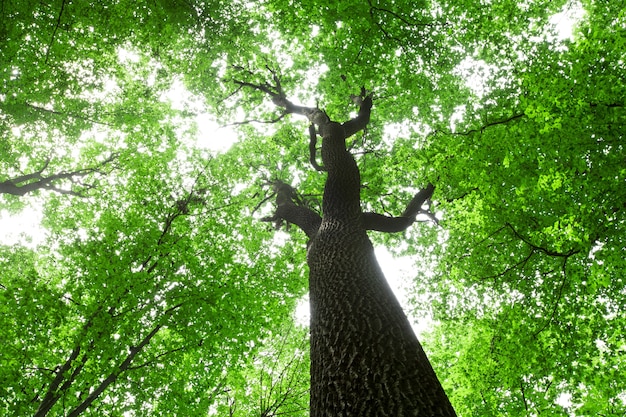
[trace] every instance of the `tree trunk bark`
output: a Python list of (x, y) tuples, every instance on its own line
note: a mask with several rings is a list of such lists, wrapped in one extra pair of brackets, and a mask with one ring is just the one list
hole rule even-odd
[(308, 253), (310, 275), (311, 335), (311, 417), (452, 416), (456, 415), (406, 317), (384, 277), (375, 257), (372, 245), (367, 235), (360, 207), (360, 180), (357, 165), (345, 147), (346, 133), (341, 125), (332, 122), (318, 129), (323, 134), (322, 159), (328, 174), (324, 195), (322, 220), (318, 230), (311, 240)]

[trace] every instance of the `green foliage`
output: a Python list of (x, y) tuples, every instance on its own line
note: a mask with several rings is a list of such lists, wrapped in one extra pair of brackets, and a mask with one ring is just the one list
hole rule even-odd
[[(300, 255), (283, 261), (276, 253), (262, 249), (271, 245), (271, 235), (263, 225), (239, 213), (249, 210), (240, 203), (248, 200), (229, 196), (232, 184), (220, 184), (214, 178), (221, 167), (215, 158), (198, 175), (192, 190), (185, 190), (177, 164), (153, 158), (136, 157), (132, 164), (134, 171), (110, 178), (112, 185), (102, 183), (100, 191), (108, 198), (70, 201), (59, 196), (49, 202), (45, 217), (51, 231), (51, 253), (36, 254), (17, 248), (3, 256), (3, 295), (7, 300), (6, 335), (13, 343), (7, 347), (3, 369), (7, 395), (3, 395), (2, 406), (6, 414), (33, 413), (54, 376), (54, 369), (76, 354), (58, 391), (62, 399), (51, 413), (70, 412), (107, 378), (114, 378), (99, 406), (93, 409), (93, 414), (120, 413), (126, 410), (152, 410), (156, 414), (176, 415), (196, 413), (211, 406), (211, 396), (227, 369), (237, 369), (257, 340), (283, 320), (293, 309), (292, 300), (303, 292), (303, 275), (292, 267), (303, 262)], [(128, 366), (123, 362), (146, 341)], [(15, 262), (19, 250), (26, 253), (21, 262)]]
[[(558, 38), (550, 17), (577, 4), (561, 1), (511, 2), (347, 1), (337, 2), (267, 0), (253, 3), (233, 1), (57, 2), (5, 1), (0, 9), (0, 182), (43, 169), (45, 175), (85, 168), (116, 154), (115, 167), (85, 178), (84, 198), (41, 191), (22, 197), (0, 195), (0, 208), (15, 213), (28, 204), (43, 209), (47, 240), (36, 248), (3, 245), (0, 251), (0, 415), (32, 415), (46, 398), (55, 399), (47, 415), (183, 415), (240, 413), (305, 415), (307, 370), (300, 331), (288, 332), (294, 303), (306, 290), (304, 236), (295, 230), (286, 241), (259, 220), (273, 208), (269, 182), (278, 178), (295, 186), (312, 207), (318, 209), (325, 176), (309, 168), (306, 126), (290, 116), (275, 124), (245, 123), (236, 126), (242, 140), (220, 156), (199, 146), (197, 116), (209, 111), (225, 123), (277, 119), (276, 108), (259, 92), (239, 90), (232, 80), (265, 83), (277, 76), (289, 97), (312, 106), (317, 102), (332, 118), (343, 119), (356, 109), (348, 99), (363, 86), (374, 91), (374, 110), (367, 131), (349, 140), (363, 176), (363, 208), (397, 216), (415, 191), (429, 182), (436, 185), (432, 208), (441, 222), (420, 224), (401, 236), (373, 236), (397, 253), (417, 256), (421, 263), (414, 290), (415, 310), (439, 323), (423, 342), (460, 416), (623, 415), (626, 406), (624, 320), (626, 305), (623, 258), (626, 192), (624, 188), (625, 13), (622, 2), (580, 2), (585, 14), (570, 39)], [(298, 381), (296, 397), (280, 386), (280, 374)], [(87, 409), (75, 409), (109, 381)], [(58, 187), (75, 190), (78, 185), (63, 180)], [(270, 407), (284, 399), (279, 410)]]
[(258, 353), (250, 358), (248, 366), (240, 371), (230, 373), (224, 383), (218, 396), (218, 405), (208, 413), (212, 415), (247, 416), (253, 415), (270, 416), (277, 415), (308, 416), (309, 398), (309, 360), (308, 329), (288, 325), (269, 336), (268, 340), (260, 348)]
[[(611, 330), (625, 327), (618, 312), (626, 304), (624, 280), (617, 271), (623, 268), (623, 261), (604, 252), (614, 253), (623, 249), (624, 206), (623, 133), (624, 116), (622, 82), (624, 71), (613, 51), (606, 51), (608, 64), (602, 64), (605, 46), (621, 36), (613, 30), (609, 11), (588, 10), (589, 18), (583, 22), (575, 40), (558, 49), (552, 41), (540, 42), (526, 53), (529, 64), (519, 70), (518, 99), (482, 115), (479, 122), (468, 125), (467, 130), (433, 134), (421, 153), (420, 165), (425, 174), (443, 183), (436, 196), (444, 214), (445, 250), (437, 261), (438, 272), (428, 280), (435, 317), (442, 322), (426, 342), (460, 415), (619, 415), (625, 408), (625, 391), (615, 382), (624, 378), (624, 341)], [(507, 93), (496, 89), (489, 97)]]

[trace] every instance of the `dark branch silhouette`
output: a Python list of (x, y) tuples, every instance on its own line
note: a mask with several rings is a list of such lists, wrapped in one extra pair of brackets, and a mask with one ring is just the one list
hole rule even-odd
[[(240, 81), (234, 81), (238, 85), (254, 89), (269, 94), (276, 105), (283, 108), (283, 115), (294, 113), (307, 117), (311, 123), (309, 130), (310, 141), (309, 145), (310, 163), (318, 171), (327, 171), (326, 166), (321, 166), (317, 163), (316, 152), (317, 134), (324, 136), (332, 126), (337, 125), (341, 126), (343, 139), (347, 138), (364, 129), (369, 121), (372, 105), (372, 98), (365, 89), (361, 88), (360, 95), (351, 96), (352, 101), (359, 106), (359, 111), (356, 117), (341, 124), (331, 122), (326, 113), (318, 108), (299, 106), (287, 99), (277, 76), (273, 72), (275, 84), (264, 83), (256, 84)], [(263, 221), (274, 222), (278, 228), (284, 222), (295, 224), (302, 229), (309, 238), (314, 237), (321, 223), (321, 218), (319, 214), (295, 201), (296, 191), (290, 186), (280, 181), (273, 183), (276, 196), (276, 210), (273, 216), (265, 217)], [(362, 226), (367, 230), (393, 233), (405, 230), (416, 221), (417, 215), (425, 212), (420, 208), (432, 196), (435, 186), (429, 183), (426, 188), (416, 194), (400, 217), (392, 217), (370, 212), (362, 213)]]
[[(163, 323), (157, 325), (146, 335), (142, 338), (137, 346), (130, 346), (128, 355), (127, 355), (122, 363), (115, 367), (107, 377), (88, 395), (84, 401), (80, 403), (77, 407), (68, 414), (68, 417), (77, 417), (93, 403), (106, 389), (110, 385), (115, 382), (120, 375), (128, 370), (135, 357), (146, 347), (163, 326)], [(182, 306), (182, 303), (175, 305), (164, 312), (163, 317), (169, 317), (174, 311)]]
[(0, 182), (0, 194), (9, 194), (19, 196), (23, 196), (28, 193), (38, 190), (48, 190), (63, 194), (67, 194), (81, 197), (84, 196), (82, 192), (72, 189), (61, 189), (59, 184), (64, 180), (68, 180), (73, 184), (86, 189), (92, 189), (94, 185), (80, 181), (81, 178), (97, 173), (104, 174), (104, 169), (118, 157), (118, 154), (114, 153), (105, 160), (93, 167), (66, 172), (64, 171), (54, 174), (45, 175), (44, 172), (50, 163), (50, 159), (47, 159), (42, 168), (32, 173), (23, 175)]
[(56, 24), (54, 29), (49, 43), (47, 49), (46, 47), (46, 52), (45, 63), (47, 64), (50, 53), (55, 40), (56, 34), (61, 24), (61, 20), (64, 10), (66, 4), (66, 0), (63, 0), (60, 9)]
[(431, 134), (435, 134), (440, 132), (449, 135), (468, 136), (474, 133), (482, 133), (487, 129), (494, 126), (500, 125), (504, 125), (515, 120), (521, 119), (527, 116), (525, 113), (520, 113), (507, 118), (487, 123), (482, 126), (478, 128), (472, 129), (462, 132), (451, 132), (443, 130), (435, 130)]

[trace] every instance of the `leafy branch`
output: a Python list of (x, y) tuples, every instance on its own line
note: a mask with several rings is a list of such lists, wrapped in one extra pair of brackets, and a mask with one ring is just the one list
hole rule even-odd
[[(88, 332), (93, 325), (96, 318), (102, 311), (103, 307), (101, 304), (83, 325), (76, 345), (65, 362), (61, 366), (57, 366), (54, 371), (55, 377), (50, 383), (46, 393), (33, 417), (45, 417), (60, 398), (60, 394), (70, 386), (82, 370), (88, 356), (84, 353), (80, 365), (76, 367), (68, 379), (67, 374), (78, 358), (81, 352), (81, 340)], [(38, 396), (33, 399), (34, 402)]]
[(49, 55), (56, 36), (56, 34), (61, 24), (61, 20), (64, 10), (66, 4), (66, 0), (63, 0), (61, 6), (55, 27), (52, 34), (50, 41), (46, 50), (46, 54), (45, 63), (49, 62), (48, 61)]
[(435, 130), (430, 134), (433, 135), (440, 132), (448, 135), (467, 136), (478, 132), (483, 133), (487, 129), (491, 127), (499, 125), (503, 125), (522, 118), (527, 115), (524, 113), (521, 113), (514, 115), (507, 118), (487, 123), (480, 127), (475, 129), (471, 129), (467, 131), (463, 132), (452, 132), (441, 130)]
[(71, 112), (62, 112), (55, 110), (50, 109), (43, 107), (25, 101), (25, 106), (30, 109), (35, 111), (52, 115), (57, 116), (68, 117), (72, 119), (82, 120), (82, 121), (100, 125), (112, 127), (113, 126), (109, 123), (98, 120), (85, 116)]
[(390, 15), (399, 20), (408, 26), (412, 26), (423, 27), (434, 26), (434, 23), (426, 23), (411, 21), (404, 17), (398, 13), (388, 9), (374, 6), (371, 0), (368, 0), (368, 5), (369, 3), (370, 8), (369, 12), (371, 17), (374, 17), (375, 12), (383, 13), (389, 15)]
[(519, 233), (511, 224), (507, 222), (505, 226), (510, 229), (515, 236), (522, 241), (527, 245), (534, 251), (541, 252), (549, 256), (554, 257), (568, 258), (569, 257), (580, 252), (580, 249), (571, 249), (566, 252), (559, 252), (540, 246), (536, 245), (526, 238)]
[[(301, 355), (297, 355), (290, 356), (286, 363), (279, 368), (281, 358), (290, 354), (286, 351), (288, 347), (287, 337), (293, 332), (289, 329), (283, 337), (279, 348), (276, 357), (278, 361), (272, 362), (268, 370), (264, 365), (260, 371), (259, 384), (261, 389), (260, 402), (260, 415), (268, 417), (286, 413), (279, 410), (289, 402), (299, 405), (301, 400), (307, 393), (308, 389), (301, 390), (299, 385), (302, 369), (305, 364), (304, 359)], [(305, 350), (307, 342), (306, 337), (298, 344), (298, 349)], [(267, 375), (268, 382), (264, 383), (263, 375)], [(298, 410), (303, 410), (307, 407), (303, 407)], [(263, 386), (267, 383), (267, 387)]]
[(549, 317), (545, 322), (542, 327), (533, 334), (533, 338), (536, 338), (541, 332), (545, 330), (555, 317), (556, 313), (562, 297), (565, 284), (567, 280), (567, 262), (570, 257), (565, 257), (562, 264), (561, 268), (562, 272), (562, 278), (555, 301), (554, 301), (552, 310)]
[[(64, 392), (68, 391), (78, 378), (89, 358), (89, 353), (93, 348), (96, 340), (102, 336), (104, 330), (90, 340), (86, 338), (95, 321), (104, 314), (108, 314), (112, 318), (122, 316), (134, 309), (134, 306), (127, 310), (116, 311), (122, 303), (122, 298), (130, 292), (130, 287), (126, 287), (108, 302), (104, 298), (98, 308), (91, 314), (82, 328), (74, 348), (65, 362), (53, 371), (54, 377), (48, 385), (46, 392), (35, 414), (36, 417), (43, 417), (49, 414)], [(102, 380), (98, 386), (89, 391), (89, 395), (67, 416), (78, 416), (86, 409), (124, 372), (147, 366), (157, 361), (164, 356), (188, 348), (189, 346), (175, 348), (161, 353), (139, 365), (131, 366), (134, 359), (149, 343), (175, 311), (185, 304), (184, 300), (165, 310), (159, 317), (160, 322), (135, 345), (129, 347), (129, 352), (125, 359)], [(162, 248), (167, 238), (172, 232), (172, 226), (175, 219), (188, 213), (187, 205), (204, 201), (198, 196), (196, 191), (191, 191), (185, 199), (174, 202), (170, 213), (166, 218), (156, 244), (156, 248)], [(170, 252), (166, 252), (154, 261), (152, 253), (141, 263), (141, 270), (146, 272), (149, 277), (155, 270), (162, 259), (168, 256)], [(151, 296), (145, 299), (152, 300), (139, 308), (145, 309), (155, 305), (159, 301), (154, 296), (162, 287), (162, 283), (151, 286)], [(112, 306), (105, 311), (106, 304)], [(183, 208), (180, 201), (185, 203)]]
[[(68, 417), (77, 417), (95, 401), (106, 389), (110, 385), (124, 372), (130, 369), (130, 366), (135, 357), (149, 344), (152, 339), (165, 324), (161, 323), (156, 326), (141, 340), (137, 346), (130, 346), (128, 354), (122, 363), (115, 369), (88, 395), (86, 399), (82, 402), (68, 414)], [(171, 315), (176, 309), (180, 308), (183, 304), (182, 303), (174, 306), (165, 311), (164, 316), (166, 317)]]
[[(404, 29), (417, 28), (425, 28), (439, 26), (438, 24), (430, 22), (425, 23), (408, 19), (399, 13), (387, 8), (380, 7), (373, 5), (372, 0), (368, 0), (370, 19), (383, 34), (385, 38), (392, 40), (405, 47), (406, 40), (405, 36), (397, 36), (393, 35), (384, 27), (384, 23), (386, 23), (393, 19), (400, 21)], [(391, 19), (387, 17), (391, 15)]]

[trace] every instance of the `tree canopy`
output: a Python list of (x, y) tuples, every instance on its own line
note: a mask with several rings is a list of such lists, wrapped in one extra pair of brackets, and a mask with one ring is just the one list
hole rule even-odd
[[(262, 91), (242, 88), (241, 82), (262, 85), (278, 77), (285, 92), (304, 105), (324, 109), (332, 119), (349, 120), (350, 98), (363, 88), (372, 92), (374, 110), (368, 128), (347, 143), (361, 171), (363, 210), (397, 214), (422, 185), (435, 184), (430, 217), (398, 235), (371, 234), (373, 242), (415, 262), (409, 309), (414, 320), (430, 319), (434, 325), (420, 340), (459, 416), (622, 416), (626, 411), (626, 299), (625, 276), (626, 167), (624, 147), (626, 81), (626, 7), (623, 1), (385, 1), (297, 2), (281, 0), (239, 1), (7, 1), (0, 6), (0, 208), (6, 217), (33, 206), (43, 213), (44, 242), (34, 246), (26, 241), (0, 246), (0, 413), (4, 415), (308, 415), (306, 331), (292, 324), (294, 307), (306, 292), (305, 235), (295, 229), (277, 232), (260, 220), (273, 211), (272, 188), (277, 180), (297, 187), (301, 201), (318, 211), (324, 178), (309, 166), (308, 133), (303, 121), (282, 113)], [(230, 130), (239, 138), (227, 151), (215, 151)]]

